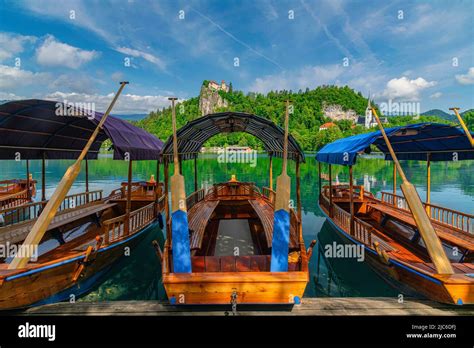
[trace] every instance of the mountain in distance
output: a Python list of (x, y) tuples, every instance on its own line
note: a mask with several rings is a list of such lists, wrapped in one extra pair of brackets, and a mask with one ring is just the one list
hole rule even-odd
[(149, 115), (147, 114), (112, 114), (116, 117), (129, 121), (139, 121), (147, 117)]
[(454, 114), (450, 114), (442, 110), (438, 109), (433, 109), (431, 110), (430, 110), (420, 114), (422, 116), (435, 116), (446, 120), (453, 121), (457, 118), (456, 117)]

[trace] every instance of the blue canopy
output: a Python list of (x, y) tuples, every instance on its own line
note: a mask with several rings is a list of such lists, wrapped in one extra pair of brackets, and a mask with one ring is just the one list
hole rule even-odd
[[(399, 160), (427, 160), (429, 153), (431, 161), (450, 161), (474, 159), (474, 149), (471, 145), (465, 133), (460, 127), (443, 124), (431, 123), (421, 123), (384, 129)], [(370, 145), (376, 146), (380, 151), (384, 153), (386, 160), (392, 160), (390, 154), (380, 131), (357, 135), (337, 140), (324, 146), (316, 155), (316, 159), (321, 162), (325, 162), (330, 164), (349, 165), (355, 164), (358, 154), (363, 153), (370, 153)]]

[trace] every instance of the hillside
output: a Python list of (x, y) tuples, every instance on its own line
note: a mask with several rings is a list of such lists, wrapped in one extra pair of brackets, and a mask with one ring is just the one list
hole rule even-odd
[[(252, 93), (245, 94), (241, 91), (233, 90), (216, 92), (225, 102), (225, 107), (214, 107), (213, 112), (226, 111), (235, 111), (252, 113), (269, 119), (278, 125), (282, 125), (285, 111), (285, 100), (290, 99), (294, 107), (294, 112), (290, 118), (290, 132), (298, 141), (305, 151), (314, 151), (326, 144), (342, 137), (370, 131), (360, 126), (353, 126), (353, 120), (340, 118), (333, 120), (325, 117), (323, 110), (327, 110), (327, 106), (337, 105), (349, 115), (364, 115), (368, 100), (359, 93), (347, 86), (342, 87), (334, 86), (320, 86), (315, 89), (295, 92), (286, 90), (280, 91), (272, 91), (266, 94)], [(151, 113), (144, 119), (136, 122), (137, 125), (165, 140), (172, 134), (171, 123), (171, 107)], [(234, 133), (215, 136), (208, 141), (208, 146), (220, 146), (228, 144), (247, 146), (255, 148), (261, 148), (260, 142), (254, 137), (244, 133)], [(183, 126), (189, 121), (201, 117), (200, 102), (200, 97), (195, 97), (177, 104), (176, 111), (178, 128)], [(390, 117), (390, 123), (410, 123), (428, 121), (448, 122), (436, 117), (422, 117), (416, 121), (411, 117)], [(338, 126), (320, 132), (318, 127), (331, 120)], [(203, 88), (200, 93), (203, 95)]]
[(450, 114), (442, 110), (438, 109), (434, 109), (430, 110), (420, 114), (420, 115), (425, 116), (435, 116), (446, 120), (453, 121), (457, 118), (456, 117), (454, 114)]

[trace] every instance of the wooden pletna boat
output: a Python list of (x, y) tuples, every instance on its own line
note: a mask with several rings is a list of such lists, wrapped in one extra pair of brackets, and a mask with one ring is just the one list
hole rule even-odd
[[(322, 186), (320, 175), (319, 182), (320, 191), (319, 206), (337, 232), (349, 243), (361, 246), (365, 249), (365, 259), (379, 275), (404, 294), (426, 297), (435, 301), (452, 304), (474, 304), (474, 215), (439, 206), (430, 202), (430, 163), (434, 161), (474, 160), (474, 149), (470, 143), (470, 134), (457, 127), (443, 124), (424, 123), (384, 129), (379, 121), (376, 110), (372, 110), (379, 124), (379, 131), (338, 140), (322, 148), (318, 153), (316, 158), (319, 162), (319, 170), (321, 174), (321, 162), (329, 163), (329, 185)], [(365, 190), (363, 186), (354, 185), (352, 174), (352, 166), (356, 161), (358, 154), (370, 152), (370, 146), (374, 146), (384, 153), (387, 160), (392, 160), (394, 164), (394, 193), (382, 192), (380, 199)], [(427, 193), (426, 202), (422, 203), (416, 190), (406, 177), (397, 159), (427, 161)], [(333, 185), (331, 166), (336, 164), (349, 167), (349, 185)], [(403, 195), (396, 194), (396, 182), (397, 172), (402, 179), (401, 188)]]
[[(132, 182), (132, 163), (137, 160), (158, 160), (163, 146), (160, 140), (123, 120), (108, 115), (124, 84), (120, 89), (106, 113), (64, 115), (56, 116), (57, 102), (37, 100), (14, 101), (1, 106), (0, 117), (4, 127), (28, 136), (28, 143), (21, 145), (0, 131), (0, 158), (8, 158), (14, 152), (24, 149), (23, 158), (34, 159), (76, 159), (75, 163), (69, 168), (50, 199), (25, 205), (19, 209), (29, 209), (29, 217), (0, 228), (0, 247), (2, 252), (9, 251), (8, 255), (2, 255), (0, 266), (0, 309), (5, 310), (46, 303), (74, 299), (90, 290), (119, 258), (130, 255), (131, 251), (152, 229), (164, 205), (163, 186), (152, 178), (149, 182)], [(106, 197), (99, 191), (89, 191), (86, 174), (86, 192), (65, 196), (79, 172), (83, 158), (96, 159), (101, 145), (106, 139), (110, 139), (114, 149), (114, 159), (128, 160), (128, 180)], [(15, 126), (21, 124), (21, 129)]]
[(2, 210), (18, 206), (32, 201), (32, 200), (36, 195), (36, 187), (37, 181), (33, 179), (31, 174), (27, 173), (27, 179), (14, 179), (4, 180), (0, 181), (0, 225), (2, 224), (4, 217), (2, 213)]
[[(171, 208), (167, 207), (167, 235), (164, 250), (161, 254), (163, 282), (170, 303), (178, 305), (241, 304), (299, 304), (308, 281), (308, 262), (314, 243), (307, 252), (302, 236), (300, 182), (300, 162), (304, 161), (304, 155), (295, 139), (286, 132), (268, 120), (251, 114), (230, 112), (206, 115), (190, 122), (179, 130), (165, 145), (163, 152), (165, 175), (165, 192), (171, 181)], [(240, 182), (234, 174), (228, 182), (213, 184), (208, 190), (198, 187), (197, 157), (204, 142), (216, 134), (230, 132), (246, 132), (255, 136), (263, 142), (270, 157), (270, 184), (261, 190), (252, 182)], [(282, 185), (280, 178), (286, 174), (286, 157), (296, 162), (296, 209), (278, 210), (279, 200), (289, 201), (290, 189), (289, 180)], [(194, 159), (194, 192), (186, 197), (184, 190), (184, 180), (179, 174), (181, 161)], [(274, 156), (283, 157), (282, 175), (278, 178), (276, 192), (272, 188), (272, 160)], [(175, 174), (168, 179), (168, 166), (173, 161)], [(288, 219), (286, 225), (279, 220), (278, 214), (284, 214)], [(280, 230), (274, 229), (275, 221)]]

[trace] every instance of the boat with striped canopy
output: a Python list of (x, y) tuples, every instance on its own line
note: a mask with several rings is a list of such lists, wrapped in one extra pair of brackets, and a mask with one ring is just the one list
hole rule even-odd
[[(171, 185), (171, 205), (167, 205), (167, 234), (163, 252), (157, 247), (162, 263), (163, 283), (170, 303), (175, 305), (244, 304), (291, 304), (300, 303), (309, 278), (308, 263), (314, 243), (306, 250), (302, 234), (300, 180), (300, 163), (304, 162), (304, 154), (296, 141), (288, 132), (288, 103), (285, 130), (268, 120), (252, 114), (233, 112), (210, 114), (190, 122), (175, 132), (164, 146), (163, 155), (165, 174), (165, 193)], [(214, 183), (207, 189), (199, 187), (197, 160), (203, 144), (216, 133), (245, 132), (260, 138), (270, 159), (269, 185), (260, 189), (254, 182), (242, 182), (234, 175), (226, 182)], [(180, 173), (181, 162), (185, 160), (194, 160), (194, 192), (185, 196), (183, 176), (174, 177)], [(296, 209), (289, 207), (290, 190), (289, 179), (280, 180), (286, 173), (286, 159), (292, 159), (296, 165)], [(281, 157), (283, 161), (282, 173), (277, 180), (277, 188), (273, 189), (272, 161), (273, 157)], [(174, 175), (169, 179), (169, 165), (174, 162)]]

